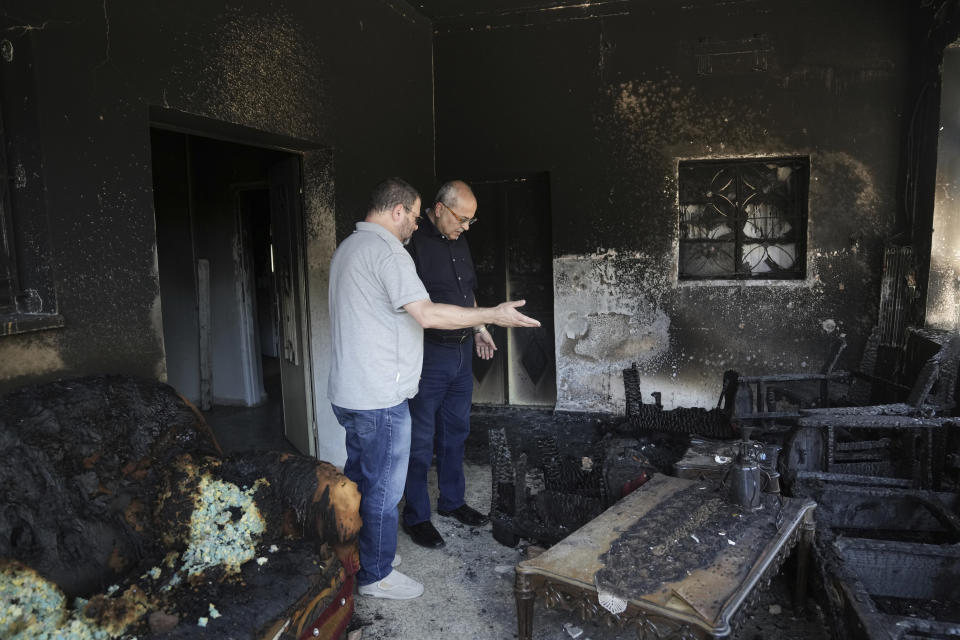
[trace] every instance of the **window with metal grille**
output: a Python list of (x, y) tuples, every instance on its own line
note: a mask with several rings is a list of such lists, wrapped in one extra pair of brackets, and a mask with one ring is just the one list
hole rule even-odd
[(801, 279), (805, 277), (807, 202), (809, 175), (809, 159), (804, 157), (681, 161), (678, 170), (679, 194), (679, 280), (722, 279)]

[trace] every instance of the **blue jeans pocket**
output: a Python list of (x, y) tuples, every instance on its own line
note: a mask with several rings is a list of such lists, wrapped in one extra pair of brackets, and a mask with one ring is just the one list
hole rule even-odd
[(361, 411), (345, 409), (332, 405), (335, 414), (340, 424), (344, 427), (346, 431), (352, 432), (358, 436), (365, 437), (372, 435), (376, 432), (378, 420), (380, 416), (378, 411)]

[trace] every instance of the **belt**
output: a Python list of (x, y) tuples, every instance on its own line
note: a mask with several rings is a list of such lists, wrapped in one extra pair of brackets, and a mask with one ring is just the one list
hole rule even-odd
[(432, 329), (424, 329), (424, 338), (430, 342), (442, 344), (461, 344), (471, 337), (473, 331), (467, 330), (460, 332), (447, 331)]

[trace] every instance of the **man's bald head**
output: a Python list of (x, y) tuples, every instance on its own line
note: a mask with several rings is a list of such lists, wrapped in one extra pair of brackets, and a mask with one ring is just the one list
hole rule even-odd
[(446, 237), (455, 241), (472, 223), (475, 217), (478, 205), (477, 200), (470, 186), (462, 180), (452, 180), (443, 184), (438, 191), (434, 203), (432, 218), (437, 230)]
[(465, 182), (461, 180), (452, 180), (445, 183), (439, 188), (435, 198), (434, 203), (441, 203), (455, 210), (458, 208), (458, 204), (463, 200), (477, 201), (470, 186)]

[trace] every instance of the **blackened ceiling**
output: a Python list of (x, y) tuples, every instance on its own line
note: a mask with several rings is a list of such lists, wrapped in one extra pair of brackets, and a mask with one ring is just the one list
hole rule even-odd
[[(479, 26), (488, 29), (529, 25), (533, 24), (587, 19), (629, 14), (639, 8), (649, 11), (669, 10), (679, 8), (688, 12), (701, 7), (716, 5), (717, 0), (684, 0), (678, 5), (677, 0), (406, 0), (406, 4), (430, 20), (441, 31), (473, 30)], [(772, 0), (724, 0), (723, 4), (743, 12), (768, 11)], [(386, 0), (389, 5), (395, 0)]]
[[(516, 14), (567, 9), (597, 9), (607, 5), (620, 5), (624, 6), (641, 4), (649, 8), (677, 6), (675, 0), (407, 0), (409, 4), (422, 14), (434, 21), (459, 20), (509, 14)], [(950, 13), (956, 8), (957, 0), (913, 0), (913, 6), (932, 7), (938, 13)], [(728, 5), (771, 4), (768, 0), (726, 0), (723, 4)], [(716, 4), (716, 0), (687, 0), (681, 3), (686, 9), (696, 5)]]
[(623, 7), (630, 4), (633, 0), (479, 0), (409, 0), (410, 4), (421, 13), (436, 23), (477, 21), (492, 18), (502, 18), (508, 16), (518, 16), (563, 10), (608, 10), (617, 6)]

